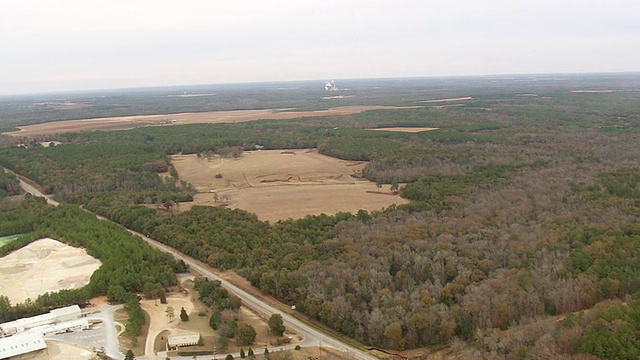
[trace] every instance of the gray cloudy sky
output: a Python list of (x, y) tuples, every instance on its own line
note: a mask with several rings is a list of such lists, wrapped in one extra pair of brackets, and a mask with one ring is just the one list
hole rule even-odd
[(346, 78), (577, 72), (640, 71), (640, 0), (448, 0), (321, 0), (225, 0), (0, 0), (0, 94), (47, 91), (189, 84)]

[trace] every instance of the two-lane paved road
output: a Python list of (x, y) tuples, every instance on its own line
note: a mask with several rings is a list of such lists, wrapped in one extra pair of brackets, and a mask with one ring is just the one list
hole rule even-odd
[(51, 197), (43, 194), (37, 189), (20, 178), (18, 178), (19, 181), (21, 186), (26, 192), (39, 197), (43, 197), (46, 199), (47, 203), (51, 205), (57, 206), (60, 204), (56, 201), (51, 199)]

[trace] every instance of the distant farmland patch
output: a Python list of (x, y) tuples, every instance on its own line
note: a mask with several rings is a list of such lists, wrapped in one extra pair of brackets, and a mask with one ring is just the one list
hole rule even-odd
[(393, 204), (403, 204), (408, 202), (396, 195), (390, 195), (388, 184), (382, 189), (378, 189), (376, 184), (360, 177), (366, 162), (346, 161), (319, 154), (316, 150), (272, 150), (245, 152), (241, 158), (231, 159), (198, 157), (194, 155), (176, 155), (172, 157), (172, 162), (182, 179), (194, 185), (198, 192), (193, 203), (180, 204), (181, 211), (195, 204), (201, 205), (222, 206), (242, 209), (256, 214), (262, 220), (276, 221), (290, 218), (297, 219), (307, 215), (334, 214), (341, 211), (355, 213), (359, 210), (380, 210)]
[(434, 99), (421, 101), (421, 102), (426, 103), (448, 102), (455, 102), (460, 101), (473, 100), (473, 97), (469, 96), (467, 97), (448, 98), (438, 99)]
[(251, 121), (262, 119), (290, 119), (303, 117), (332, 116), (348, 115), (360, 113), (368, 110), (416, 108), (415, 106), (403, 107), (368, 105), (364, 106), (345, 106), (315, 111), (288, 111), (292, 109), (236, 110), (169, 114), (124, 116), (88, 119), (58, 121), (29, 125), (17, 126), (21, 130), (4, 133), (13, 136), (26, 137), (68, 132), (92, 131), (103, 130), (107, 131), (114, 130), (123, 130), (149, 126), (159, 126), (204, 123), (233, 123)]
[(414, 133), (426, 131), (430, 131), (437, 130), (440, 128), (420, 127), (387, 127), (385, 128), (375, 128), (369, 129), (367, 130), (382, 131), (388, 131), (399, 132)]

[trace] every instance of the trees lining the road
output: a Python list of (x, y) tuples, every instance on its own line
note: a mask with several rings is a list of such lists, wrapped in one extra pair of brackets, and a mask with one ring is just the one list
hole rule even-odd
[(0, 169), (0, 199), (4, 198), (8, 196), (17, 195), (22, 192), (19, 181), (15, 175), (10, 173), (7, 173)]

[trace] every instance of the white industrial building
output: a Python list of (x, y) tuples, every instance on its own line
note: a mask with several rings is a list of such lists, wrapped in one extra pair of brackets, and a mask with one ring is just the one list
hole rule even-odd
[(72, 331), (76, 331), (89, 329), (89, 324), (88, 320), (83, 318), (62, 323), (48, 325), (32, 328), (29, 332), (35, 332), (40, 334), (45, 337)]
[(11, 336), (0, 338), (0, 359), (4, 359), (48, 348), (41, 334), (28, 332), (30, 333), (22, 333)]
[(78, 305), (66, 307), (52, 310), (48, 313), (28, 318), (24, 318), (9, 322), (0, 324), (0, 334), (8, 335), (17, 333), (40, 326), (44, 326), (58, 323), (78, 319), (81, 317), (81, 311)]

